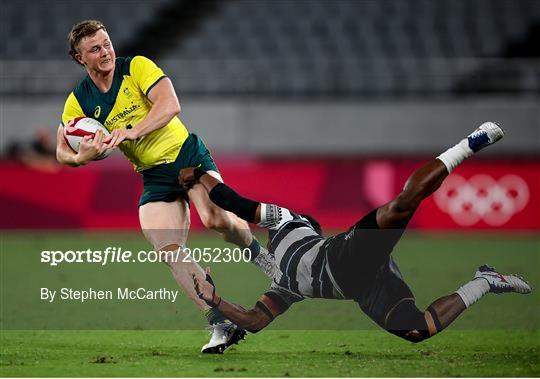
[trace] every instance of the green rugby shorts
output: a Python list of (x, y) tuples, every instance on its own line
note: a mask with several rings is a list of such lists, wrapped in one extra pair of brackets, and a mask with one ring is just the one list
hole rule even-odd
[(199, 167), (206, 171), (214, 171), (219, 172), (217, 167), (208, 149), (200, 137), (195, 134), (190, 134), (182, 146), (178, 155), (175, 161), (170, 163), (161, 164), (141, 172), (143, 177), (144, 189), (143, 193), (140, 199), (139, 206), (143, 205), (150, 202), (162, 201), (167, 202), (172, 202), (181, 197), (189, 203), (189, 198), (185, 189), (179, 183), (178, 177), (181, 169), (189, 167)]

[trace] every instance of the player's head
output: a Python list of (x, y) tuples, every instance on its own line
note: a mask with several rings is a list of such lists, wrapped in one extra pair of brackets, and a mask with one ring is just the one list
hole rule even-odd
[(313, 228), (318, 234), (322, 235), (322, 229), (319, 222), (313, 217), (309, 215), (305, 214), (299, 215), (304, 218), (310, 223)]
[(68, 35), (69, 49), (70, 56), (79, 64), (90, 70), (100, 72), (106, 72), (114, 69), (115, 59), (116, 58), (113, 46), (105, 27), (100, 21), (94, 20), (85, 20), (74, 25)]

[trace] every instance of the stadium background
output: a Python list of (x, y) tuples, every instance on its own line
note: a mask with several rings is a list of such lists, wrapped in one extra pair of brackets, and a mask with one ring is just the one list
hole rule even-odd
[[(85, 72), (67, 56), (66, 36), (72, 24), (83, 19), (100, 18), (106, 25), (118, 56), (146, 55), (156, 61), (172, 80), (182, 106), (181, 118), (189, 130), (203, 136), (227, 182), (248, 196), (314, 214), (328, 230), (346, 229), (367, 211), (396, 195), (412, 169), (446, 149), (487, 119), (500, 122), (507, 133), (503, 143), (478, 155), (456, 170), (445, 191), (425, 203), (410, 225), (414, 229), (395, 253), (421, 305), (469, 279), (475, 266), (486, 261), (520, 273), (537, 283), (540, 173), (540, 2), (536, 0), (295, 0), (224, 0), (84, 1), (42, 0), (31, 3), (13, 0), (1, 0), (0, 23), (4, 42), (0, 46), (0, 154), (0, 191), (2, 242), (2, 329), (199, 329), (202, 318), (183, 301), (173, 313), (168, 305), (101, 308), (97, 305), (47, 308), (29, 299), (38, 285), (95, 285), (96, 277), (103, 285), (141, 285), (137, 275), (154, 284), (175, 287), (164, 267), (59, 268), (55, 271), (36, 262), (40, 250), (114, 246), (149, 249), (139, 232), (136, 205), (143, 188), (139, 177), (120, 154), (75, 170), (54, 163), (54, 139), (65, 98)], [(487, 329), (499, 331), (525, 329), (527, 356), (537, 360), (521, 373), (538, 374), (539, 297), (489, 299), (455, 323), (458, 330)], [(297, 316), (288, 315), (276, 323), (275, 329), (370, 329), (373, 325), (352, 306), (315, 302), (311, 305), (299, 304)], [(240, 303), (249, 305), (268, 284), (250, 265), (214, 266), (222, 290)], [(191, 246), (225, 246), (214, 235), (205, 232), (193, 211)], [(2, 351), (4, 362), (29, 362), (8, 347)], [(3, 333), (3, 346), (11, 346), (19, 337)], [(32, 285), (19, 279), (32, 274)], [(323, 316), (310, 319), (311, 311)], [(381, 371), (399, 376), (400, 371)]]
[[(107, 25), (118, 55), (146, 54), (157, 61), (172, 79), (184, 110), (180, 116), (189, 129), (205, 138), (227, 180), (245, 194), (315, 214), (327, 227), (345, 228), (366, 211), (394, 196), (412, 167), (452, 145), (484, 120), (500, 121), (508, 132), (504, 143), (457, 170), (468, 180), (476, 173), (490, 175), (492, 179), (475, 185), (491, 192), (494, 182), (518, 169), (527, 189), (515, 180), (500, 186), (510, 190), (511, 205), (494, 213), (512, 213), (501, 222), (495, 214), (459, 222), (467, 227), (535, 229), (540, 228), (538, 199), (529, 195), (537, 191), (540, 112), (538, 102), (540, 83), (538, 40), (539, 6), (536, 0), (442, 1), (237, 1), (41, 1), (30, 6), (18, 1), (3, 1), (2, 26), (6, 41), (1, 47), (2, 83), (2, 137), (0, 148), (4, 156), (20, 158), (28, 144), (53, 137), (65, 98), (84, 73), (66, 54), (66, 35), (74, 21), (97, 17)], [(4, 182), (0, 195), (4, 209), (1, 228), (138, 228), (135, 204), (141, 192), (141, 182), (123, 159), (118, 156), (78, 170), (50, 167), (53, 173), (38, 173), (5, 163), (1, 167), (12, 180)], [(430, 203), (422, 209), (414, 224), (423, 228), (461, 228), (453, 219), (475, 217), (474, 211), (462, 217), (449, 215)], [(500, 208), (504, 197), (487, 200), (490, 207)], [(201, 227), (194, 213), (194, 228)], [(525, 205), (513, 204), (518, 196)]]

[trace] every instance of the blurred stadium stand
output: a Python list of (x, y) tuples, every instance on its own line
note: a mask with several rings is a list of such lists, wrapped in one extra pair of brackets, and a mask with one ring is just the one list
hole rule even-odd
[(112, 1), (100, 0), (87, 1), (83, 0), (41, 0), (31, 3), (15, 0), (1, 0), (0, 25), (4, 42), (0, 46), (1, 83), (0, 94), (21, 95), (66, 94), (81, 77), (81, 68), (74, 64), (68, 54), (67, 34), (74, 23), (87, 19), (98, 19), (104, 22), (118, 46), (126, 45), (136, 36), (140, 28), (148, 23), (156, 22), (156, 13), (162, 7), (175, 1), (173, 0), (154, 0), (150, 2), (135, 0)]
[[(485, 120), (501, 121), (507, 133), (504, 142), (458, 170), (458, 174), (476, 184), (478, 175), (501, 197), (500, 186), (512, 181), (512, 191), (524, 204), (514, 206), (506, 220), (469, 220), (468, 226), (539, 230), (539, 201), (532, 195), (539, 192), (540, 137), (540, 0), (40, 0), (34, 1), (0, 0), (0, 28), (3, 39), (0, 50), (0, 153), (5, 154), (12, 145), (23, 156), (47, 130), (53, 141), (66, 96), (86, 73), (68, 57), (66, 36), (74, 22), (95, 18), (105, 22), (119, 56), (147, 55), (161, 66), (173, 82), (182, 104), (181, 118), (189, 130), (205, 138), (226, 180), (247, 196), (258, 197), (316, 214), (328, 227), (346, 227), (365, 211), (384, 202), (399, 190), (412, 168), (460, 139)], [(143, 185), (128, 163), (115, 153), (109, 159), (76, 169), (54, 166), (54, 152), (44, 148), (53, 164), (49, 168), (19, 160), (0, 162), (0, 174), (9, 179), (0, 184), (1, 228), (57, 228), (138, 227), (136, 205)], [(431, 201), (416, 218), (415, 226), (423, 228), (464, 228)], [(202, 226), (192, 214), (192, 227)]]
[[(31, 4), (13, 0), (2, 0), (1, 22), (5, 41), (0, 47), (3, 67), (1, 94), (65, 94), (80, 77), (80, 69), (66, 57), (66, 34), (73, 22), (81, 19), (98, 18), (106, 24), (115, 42), (118, 55), (146, 54), (156, 59), (177, 82), (177, 90), (189, 94), (214, 95), (287, 96), (426, 96), (471, 93), (490, 93), (537, 94), (540, 90), (540, 49), (539, 44), (540, 2), (536, 0), (311, 0), (221, 0), (87, 1), (41, 0)], [(37, 70), (35, 60), (41, 61)]]
[(14, 0), (2, 0), (0, 14), (3, 42), (0, 46), (0, 99), (2, 106), (2, 153), (11, 139), (31, 138), (35, 129), (57, 125), (66, 96), (85, 73), (67, 54), (66, 35), (73, 23), (95, 17), (105, 23), (113, 39), (118, 56), (147, 55), (156, 61), (172, 79), (183, 106), (181, 117), (189, 129), (204, 137), (214, 152), (243, 152), (259, 154), (432, 154), (469, 131), (473, 125), (487, 119), (498, 120), (514, 131), (496, 153), (537, 155), (540, 148), (540, 0), (120, 0), (42, 0), (32, 3)]
[[(170, 66), (170, 71), (182, 76), (182, 87), (184, 91), (292, 95), (391, 95), (446, 94), (454, 92), (515, 92), (538, 91), (540, 86), (539, 51), (538, 43), (533, 34), (540, 24), (540, 3), (534, 0), (409, 0), (405, 1), (387, 0), (293, 1), (275, 0), (237, 1), (222, 2), (220, 12), (213, 13), (198, 32), (173, 40), (161, 58), (187, 62)], [(476, 79), (495, 70), (499, 78), (488, 85)], [(508, 56), (507, 50), (518, 42), (522, 46), (520, 58)], [(204, 75), (181, 75), (187, 73), (204, 71)]]
[[(73, 0), (42, 0), (31, 3), (10, 0), (2, 0), (1, 21), (5, 32), (6, 42), (0, 45), (0, 55), (2, 59), (15, 60), (21, 59), (38, 60), (50, 60), (58, 59), (58, 55), (65, 55), (67, 43), (67, 34), (74, 20), (80, 20), (96, 18), (102, 20), (114, 34), (116, 42), (120, 45), (128, 43), (140, 26), (150, 22), (155, 22), (154, 16), (159, 8), (173, 0), (154, 0), (143, 8), (144, 1), (124, 0), (119, 2), (99, 0), (95, 1)], [(129, 17), (124, 16), (129, 13)]]

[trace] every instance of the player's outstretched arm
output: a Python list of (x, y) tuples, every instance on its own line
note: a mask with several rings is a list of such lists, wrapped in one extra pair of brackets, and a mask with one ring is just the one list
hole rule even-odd
[(264, 313), (262, 309), (257, 306), (249, 310), (247, 310), (241, 306), (236, 304), (230, 303), (222, 299), (218, 307), (218, 309), (225, 317), (238, 326), (250, 332), (255, 333), (266, 327), (272, 320), (268, 315)]
[(274, 317), (264, 304), (260, 302), (253, 308), (248, 310), (239, 305), (228, 302), (216, 294), (215, 287), (212, 279), (209, 274), (209, 270), (207, 267), (205, 280), (194, 275), (193, 276), (195, 290), (199, 297), (203, 300), (210, 306), (216, 308), (228, 319), (239, 327), (254, 333), (259, 331), (268, 325), (272, 321)]
[(231, 188), (199, 168), (185, 168), (180, 171), (179, 179), (181, 184), (189, 189), (197, 182), (203, 185), (207, 191), (211, 200), (219, 207), (235, 214), (242, 219), (248, 222), (258, 224), (261, 219), (261, 203), (242, 197)]
[(138, 138), (149, 134), (154, 131), (163, 127), (169, 123), (173, 117), (180, 113), (181, 108), (172, 83), (169, 78), (164, 78), (157, 83), (150, 91), (147, 96), (152, 104), (151, 110), (143, 120), (132, 129), (117, 129), (113, 130), (110, 136), (106, 138), (104, 142), (108, 144), (108, 148), (112, 148), (116, 147), (125, 140), (134, 140)]

